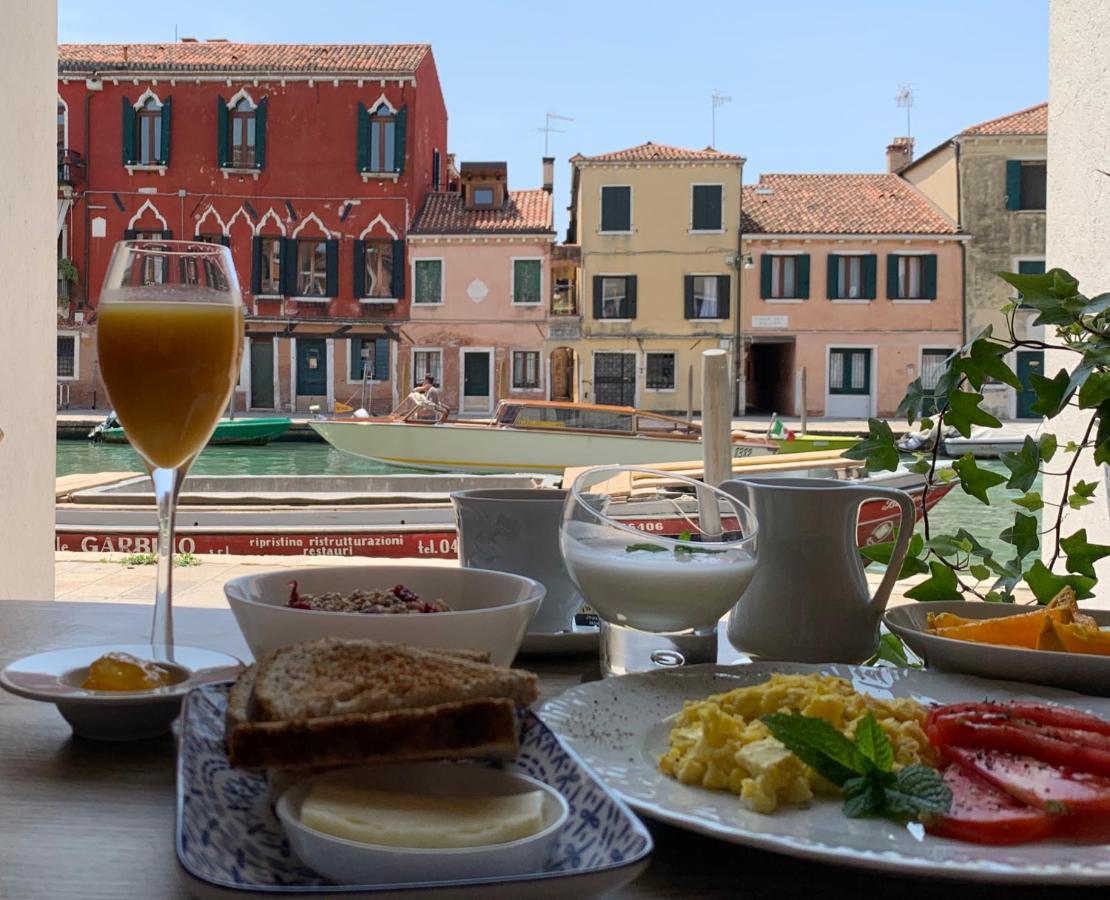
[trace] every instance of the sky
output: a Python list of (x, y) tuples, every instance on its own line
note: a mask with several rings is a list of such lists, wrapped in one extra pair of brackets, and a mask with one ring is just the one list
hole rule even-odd
[(488, 0), (466, 3), (431, 0), (251, 0), (193, 0), (152, 4), (147, 0), (59, 0), (59, 42), (164, 42), (176, 35), (248, 42), (363, 43), (418, 42), (432, 44), (449, 114), (449, 147), (458, 160), (507, 160), (511, 188), (540, 187), (546, 112), (572, 118), (553, 122), (549, 154), (556, 157), (556, 226), (565, 229), (570, 156), (611, 151), (649, 141), (702, 149), (712, 141), (712, 93), (732, 98), (716, 110), (716, 148), (746, 156), (745, 183), (767, 172), (865, 172), (885, 169), (885, 148), (893, 136), (907, 134), (906, 111), (894, 102), (902, 85), (913, 90), (910, 130), (919, 155), (968, 126), (1047, 99), (1047, 0), (922, 0), (916, 4), (883, 0), (671, 0), (532, 0)]

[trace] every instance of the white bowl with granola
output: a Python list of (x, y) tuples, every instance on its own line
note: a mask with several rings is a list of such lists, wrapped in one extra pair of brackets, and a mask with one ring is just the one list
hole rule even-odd
[(255, 657), (277, 647), (323, 637), (337, 637), (382, 640), (432, 648), (481, 650), (489, 653), (493, 664), (510, 665), (546, 591), (541, 583), (522, 576), (485, 570), (392, 565), (388, 566), (347, 566), (286, 569), (236, 578), (224, 584), (225, 595), (247, 643)]

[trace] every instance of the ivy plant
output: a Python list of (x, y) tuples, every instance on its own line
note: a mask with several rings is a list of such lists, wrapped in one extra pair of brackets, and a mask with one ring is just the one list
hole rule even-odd
[[(1097, 465), (1110, 465), (1110, 292), (1091, 297), (1080, 294), (1077, 280), (1064, 270), (1053, 269), (1044, 274), (997, 273), (1020, 293), (1020, 299), (1003, 306), (1007, 335), (996, 336), (988, 326), (945, 360), (934, 390), (927, 390), (919, 378), (910, 383), (896, 414), (926, 430), (937, 429), (931, 451), (916, 453), (910, 470), (926, 476), (925, 494), (956, 477), (963, 492), (990, 506), (1000, 486), (1023, 493), (1012, 501), (1013, 520), (997, 537), (1008, 550), (997, 554), (966, 528), (939, 534), (931, 527), (927, 506), (923, 513), (923, 535), (915, 535), (898, 577), (928, 575), (905, 594), (921, 602), (972, 598), (1013, 603), (1015, 588), (1024, 581), (1039, 603), (1047, 603), (1064, 585), (1074, 587), (1080, 599), (1092, 596), (1096, 578), (1094, 563), (1110, 554), (1110, 546), (1090, 541), (1085, 528), (1064, 534), (1064, 513), (1094, 502), (1099, 484), (1074, 478), (1077, 462), (1088, 453)], [(1070, 407), (1079, 409), (1085, 418), (1081, 440), (1062, 443), (1048, 430), (1035, 439), (1028, 435), (1020, 449), (1000, 455), (1008, 475), (982, 468), (970, 452), (945, 468), (938, 465), (939, 448), (949, 428), (968, 438), (974, 425), (997, 427), (1002, 423), (984, 407), (983, 385), (993, 380), (1021, 390), (1022, 384), (1006, 357), (1015, 349), (1062, 349), (1070, 355), (1070, 368), (1062, 368), (1051, 377), (1031, 374), (1030, 385), (1036, 398), (1031, 410), (1050, 422)], [(870, 418), (868, 435), (845, 454), (865, 462), (868, 472), (893, 470), (901, 460), (888, 422)], [(1056, 343), (1017, 337), (1015, 320), (1019, 306), (1036, 310), (1035, 324), (1055, 328)], [(1033, 488), (1038, 477), (1061, 480), (1060, 503), (1051, 503)], [(886, 564), (891, 559), (892, 542), (861, 548), (865, 560)]]

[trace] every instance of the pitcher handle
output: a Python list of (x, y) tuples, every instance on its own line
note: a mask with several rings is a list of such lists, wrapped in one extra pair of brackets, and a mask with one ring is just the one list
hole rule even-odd
[(906, 491), (875, 486), (860, 485), (853, 487), (853, 493), (859, 498), (851, 506), (851, 511), (858, 516), (858, 511), (863, 502), (870, 499), (885, 498), (895, 501), (899, 505), (901, 518), (897, 538), (890, 561), (878, 588), (871, 600), (871, 605), (880, 611), (884, 609), (906, 555), (916, 520), (916, 506), (911, 496)]

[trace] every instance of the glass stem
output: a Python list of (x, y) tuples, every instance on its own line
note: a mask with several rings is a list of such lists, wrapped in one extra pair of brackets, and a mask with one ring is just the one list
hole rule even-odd
[(176, 504), (187, 466), (175, 469), (156, 468), (151, 472), (158, 512), (158, 534), (156, 599), (151, 634), (151, 644), (173, 647), (172, 598), (172, 579)]

